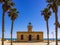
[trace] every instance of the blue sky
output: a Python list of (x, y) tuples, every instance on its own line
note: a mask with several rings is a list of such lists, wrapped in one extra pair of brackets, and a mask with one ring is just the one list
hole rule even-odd
[[(17, 0), (13, 0), (13, 2), (15, 2), (16, 6), (15, 6), (19, 12), (18, 16), (19, 15), (18, 18), (15, 20), (15, 22), (14, 22), (14, 31), (13, 31), (13, 38), (16, 38), (16, 33), (17, 31), (27, 31), (27, 26), (30, 21), (32, 24), (33, 25), (33, 31), (43, 31), (44, 32), (44, 38), (46, 38), (47, 35), (46, 35), (46, 23), (43, 17), (41, 14), (41, 10), (43, 10), (47, 6), (46, 0), (18, 0), (18, 1)], [(7, 12), (5, 16), (5, 38), (10, 38), (10, 28), (11, 28), (11, 21), (10, 18), (8, 17)], [(55, 27), (54, 27), (54, 21), (55, 21), (54, 13), (53, 12), (49, 20), (49, 30), (50, 30), (50, 38), (54, 37), (55, 38)], [(2, 21), (2, 5), (0, 4), (0, 39), (2, 34), (1, 32), (2, 32), (1, 30), (3, 29), (1, 29), (2, 28), (2, 25), (1, 25), (2, 24), (1, 21)], [(58, 8), (58, 18), (60, 13), (59, 12), (60, 12), (60, 10), (59, 10), (60, 8)], [(54, 36), (53, 36), (53, 34), (51, 34), (52, 31), (54, 33)], [(60, 35), (60, 33), (57, 34)], [(60, 36), (58, 36), (60, 38)], [(59, 18), (60, 19), (60, 18)], [(60, 30), (60, 29), (59, 30)], [(60, 32), (60, 31), (59, 31)]]

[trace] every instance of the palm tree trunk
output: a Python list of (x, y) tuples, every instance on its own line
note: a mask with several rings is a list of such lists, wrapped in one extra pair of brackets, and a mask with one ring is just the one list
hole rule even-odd
[(2, 45), (4, 45), (4, 22), (5, 12), (3, 10), (2, 21)]
[(12, 19), (11, 31), (11, 45), (12, 45), (12, 39), (13, 27), (14, 21)]
[(58, 45), (58, 25), (57, 27), (58, 20), (57, 11), (55, 14), (55, 21), (56, 25), (55, 25), (56, 37), (56, 45)]
[(48, 45), (49, 45), (49, 31), (48, 20), (46, 21), (47, 33)]

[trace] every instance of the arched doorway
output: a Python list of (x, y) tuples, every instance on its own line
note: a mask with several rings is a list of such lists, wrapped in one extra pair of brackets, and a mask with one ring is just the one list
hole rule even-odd
[(33, 36), (29, 35), (29, 41), (31, 41), (32, 37)]
[(37, 40), (39, 40), (39, 35), (37, 35)]
[(21, 35), (21, 40), (23, 40), (23, 35)]

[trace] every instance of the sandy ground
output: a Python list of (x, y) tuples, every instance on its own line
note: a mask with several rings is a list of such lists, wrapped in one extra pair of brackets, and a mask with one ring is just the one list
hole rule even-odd
[[(24, 43), (22, 42), (18, 43), (20, 42), (14, 42), (13, 45), (47, 45), (47, 43), (45, 42), (33, 42), (31, 43), (27, 42), (29, 43), (25, 42)], [(5, 45), (10, 45), (10, 42), (9, 41), (5, 41), (4, 44)], [(55, 45), (55, 42), (50, 42), (50, 45)], [(58, 42), (58, 45), (60, 45), (60, 42)], [(1, 45), (1, 41), (0, 40), (0, 45)]]

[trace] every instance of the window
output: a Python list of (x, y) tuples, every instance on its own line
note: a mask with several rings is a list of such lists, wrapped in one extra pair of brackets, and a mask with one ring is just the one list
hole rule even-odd
[(37, 40), (39, 40), (39, 35), (37, 35)]
[(21, 35), (21, 40), (23, 40), (23, 35)]

